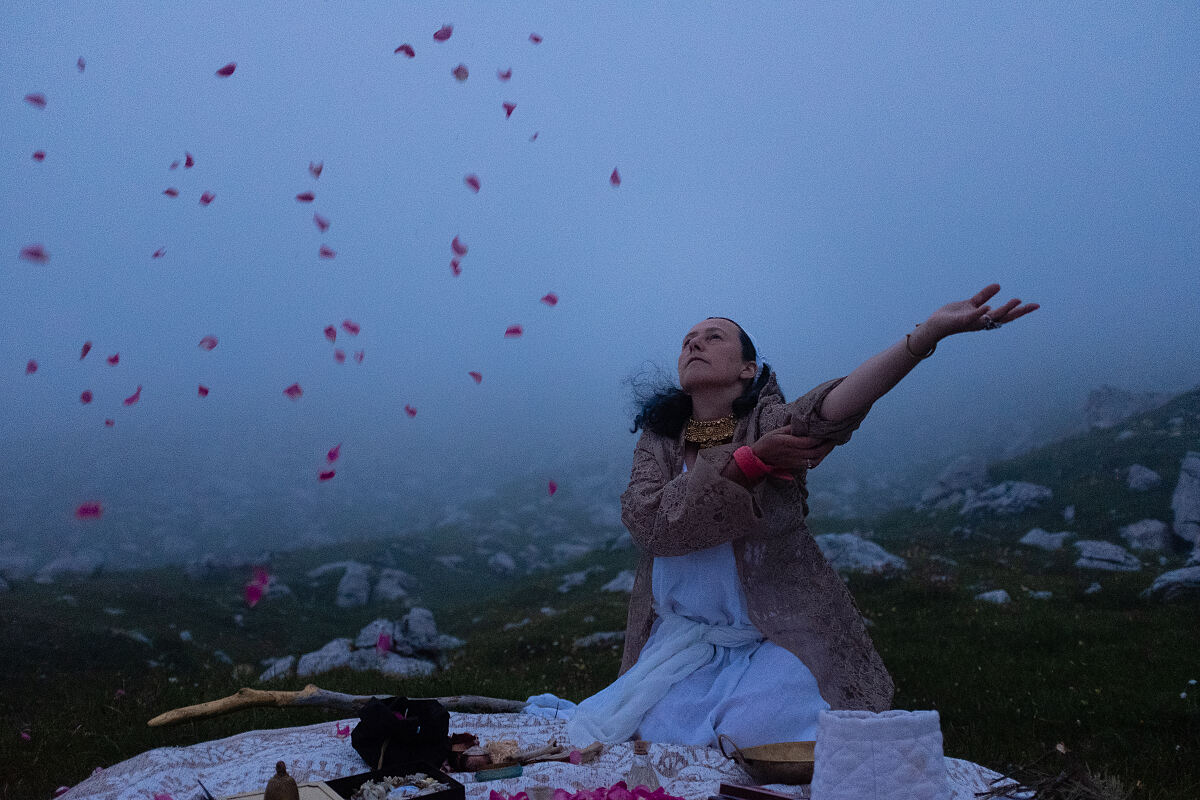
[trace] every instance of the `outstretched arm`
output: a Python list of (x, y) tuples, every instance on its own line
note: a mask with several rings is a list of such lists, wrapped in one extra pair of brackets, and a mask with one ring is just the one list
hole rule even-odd
[(889, 391), (927, 355), (931, 353), (938, 341), (952, 334), (996, 328), (1038, 308), (1039, 304), (1027, 304), (1018, 308), (1020, 300), (1015, 298), (993, 311), (984, 303), (1000, 290), (999, 284), (990, 284), (971, 298), (946, 305), (936, 311), (912, 332), (859, 366), (827, 395), (819, 412), (821, 417), (829, 421), (838, 421), (862, 412)]

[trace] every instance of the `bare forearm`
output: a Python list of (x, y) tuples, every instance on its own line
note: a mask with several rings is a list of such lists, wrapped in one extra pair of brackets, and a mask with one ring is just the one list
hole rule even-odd
[(907, 339), (903, 336), (893, 345), (864, 362), (852, 372), (826, 396), (819, 412), (821, 417), (828, 421), (838, 421), (862, 412), (890, 390), (919, 363), (920, 359), (911, 354), (924, 355), (940, 338), (935, 330), (927, 324), (915, 327)]

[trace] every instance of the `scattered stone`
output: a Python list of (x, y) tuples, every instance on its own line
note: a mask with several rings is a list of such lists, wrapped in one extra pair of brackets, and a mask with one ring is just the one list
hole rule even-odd
[(623, 570), (610, 582), (601, 587), (601, 591), (632, 593), (635, 580), (635, 575), (633, 571), (629, 570)]
[(551, 607), (544, 607), (540, 609), (540, 613), (546, 616), (552, 616), (561, 612)]
[(1003, 515), (1009, 515), (1021, 513), (1029, 509), (1036, 508), (1053, 496), (1052, 490), (1048, 487), (1021, 481), (1006, 481), (968, 497), (960, 510), (960, 516), (982, 511)]
[(902, 570), (908, 568), (905, 560), (888, 552), (877, 544), (866, 540), (855, 533), (843, 533), (841, 534), (823, 534), (815, 537), (816, 542), (825, 557), (837, 571), (877, 573), (893, 570)]
[(1144, 596), (1163, 601), (1172, 601), (1186, 597), (1200, 595), (1200, 566), (1190, 566), (1164, 573), (1158, 576), (1150, 587), (1142, 593)]
[(339, 668), (349, 666), (351, 655), (351, 640), (347, 638), (338, 638), (328, 643), (320, 649), (301, 656), (296, 668), (297, 677), (305, 677), (318, 674)]
[(1070, 522), (1074, 521), (1075, 517), (1075, 505), (1072, 504), (1066, 507), (1062, 512), (1064, 521)]
[(351, 608), (365, 605), (369, 599), (371, 575), (371, 569), (368, 565), (352, 562), (346, 568), (345, 572), (337, 587), (335, 604), (341, 608)]
[(1048, 590), (1031, 590), (1022, 586), (1028, 596), (1033, 599), (1044, 600), (1052, 599), (1052, 592)]
[(1152, 519), (1145, 519), (1120, 528), (1120, 535), (1129, 548), (1140, 550), (1162, 551), (1170, 548), (1170, 534), (1166, 523)]
[(392, 568), (385, 568), (381, 570), (374, 589), (374, 598), (376, 602), (393, 602), (408, 597), (407, 587), (413, 586), (413, 579), (408, 574), (401, 570)]
[(570, 543), (557, 543), (551, 548), (552, 560), (556, 563), (565, 563), (588, 553), (594, 550), (592, 546), (584, 544)]
[(74, 575), (82, 577), (90, 577), (100, 570), (104, 562), (104, 557), (98, 550), (86, 549), (74, 554), (62, 556), (48, 563), (39, 569), (34, 577), (34, 581), (39, 584), (49, 584), (62, 575)]
[(10, 591), (10, 585), (3, 579), (5, 578), (0, 577), (0, 592)]
[(1128, 468), (1127, 475), (1127, 484), (1130, 489), (1136, 491), (1146, 491), (1156, 488), (1162, 484), (1162, 478), (1158, 473), (1151, 469), (1139, 464), (1133, 464)]
[(1141, 569), (1142, 565), (1139, 559), (1119, 545), (1110, 542), (1098, 540), (1080, 540), (1073, 544), (1080, 552), (1080, 556), (1075, 563), (1075, 567), (1115, 571), (1137, 571)]
[(266, 670), (258, 678), (258, 682), (264, 682), (272, 680), (279, 677), (284, 677), (290, 675), (296, 662), (296, 658), (293, 654), (277, 659), (269, 659), (270, 664)]
[(1119, 432), (1115, 438), (1116, 441), (1120, 442), (1125, 441), (1136, 436), (1136, 431), (1126, 429)]
[(189, 642), (193, 641), (193, 636), (189, 630), (181, 630), (179, 633), (179, 637), (182, 642)]
[(275, 576), (271, 575), (268, 579), (268, 583), (264, 593), (264, 598), (278, 598), (288, 596), (294, 596), (293, 591), (285, 584)]
[(497, 552), (490, 557), (487, 563), (489, 568), (496, 572), (503, 573), (511, 573), (515, 571), (516, 567), (514, 559), (506, 553), (502, 552)]
[(445, 651), (459, 648), (465, 645), (465, 641), (457, 637), (444, 633), (438, 635), (437, 648), (441, 651)]
[(402, 656), (392, 652), (387, 652), (378, 667), (379, 671), (388, 676), (401, 678), (414, 677), (425, 677), (430, 675), (437, 669), (437, 665), (432, 661)]
[[(407, 644), (414, 652), (437, 650), (439, 636), (432, 612), (426, 608), (412, 608), (400, 621), (396, 628), (396, 643), (400, 645)], [(401, 647), (396, 647), (397, 652), (407, 655)]]
[(1088, 394), (1085, 406), (1085, 419), (1089, 428), (1110, 428), (1125, 419), (1160, 407), (1173, 398), (1170, 393), (1150, 392), (1129, 392), (1110, 385), (1103, 385)]
[(1100, 592), (1102, 589), (1100, 582), (1093, 582), (1084, 590), (1084, 594), (1091, 595)]
[(110, 633), (114, 635), (123, 637), (147, 646), (153, 646), (152, 640), (145, 634), (139, 630), (128, 630), (117, 628), (111, 628)]
[(436, 557), (437, 558), (434, 559), (446, 567), (452, 569), (456, 568), (463, 563), (465, 557), (455, 554)]
[(1065, 540), (1075, 534), (1065, 531), (1051, 533), (1039, 528), (1033, 528), (1019, 540), (1020, 544), (1037, 547), (1049, 551), (1056, 551), (1061, 549)]
[(625, 637), (625, 631), (613, 631), (609, 632), (599, 632), (586, 636), (575, 639), (573, 643), (573, 648), (585, 648), (603, 645), (609, 645), (624, 641)]
[(977, 457), (962, 455), (955, 459), (938, 477), (935, 482), (923, 491), (914, 510), (944, 510), (960, 505), (966, 498), (968, 490), (976, 490), (987, 484), (987, 466), (985, 461)]
[(1171, 504), (1174, 515), (1173, 526), (1175, 534), (1194, 545), (1193, 559), (1200, 560), (1200, 452), (1188, 451), (1181, 462), (1178, 481), (1173, 493)]
[(380, 634), (386, 634), (391, 642), (397, 638), (396, 625), (394, 621), (383, 619), (376, 619), (361, 629), (354, 641), (355, 648), (374, 648), (378, 642)]
[(526, 617), (519, 621), (507, 623), (503, 626), (503, 630), (506, 631), (517, 629), (525, 626), (531, 623), (530, 618)]
[(602, 572), (603, 568), (595, 565), (584, 570), (563, 575), (561, 579), (562, 581), (556, 590), (561, 593), (565, 593), (578, 586), (582, 585), (593, 572)]
[(230, 656), (222, 650), (216, 650), (211, 654), (217, 661), (232, 666), (233, 662)]
[(1008, 593), (1002, 589), (999, 589), (981, 593), (975, 596), (975, 600), (1000, 605), (1011, 603), (1011, 599)]

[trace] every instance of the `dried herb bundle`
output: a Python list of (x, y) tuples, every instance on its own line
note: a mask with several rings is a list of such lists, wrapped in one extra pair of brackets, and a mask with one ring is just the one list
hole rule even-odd
[[(1007, 781), (986, 792), (978, 792), (975, 796), (981, 800), (999, 800), (1003, 798), (1020, 798), (1024, 800), (1129, 800), (1132, 792), (1125, 789), (1119, 779), (1109, 776), (1093, 775), (1084, 763), (1061, 743), (1054, 750), (1027, 765), (1020, 766), (993, 782)], [(1055, 761), (1061, 762), (1058, 769), (1048, 771), (1041, 763), (1056, 756)]]

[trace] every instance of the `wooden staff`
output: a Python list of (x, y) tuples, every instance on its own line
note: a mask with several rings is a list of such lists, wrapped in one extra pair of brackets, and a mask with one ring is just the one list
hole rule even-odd
[[(369, 700), (386, 698), (392, 695), (378, 695), (358, 696), (321, 689), (309, 683), (302, 691), (260, 690), (244, 687), (234, 694), (220, 699), (168, 711), (149, 720), (149, 727), (158, 727), (217, 716), (252, 707), (319, 707), (357, 714)], [(449, 710), (491, 713), (520, 713), (525, 706), (526, 702), (473, 695), (458, 695), (433, 698)]]

